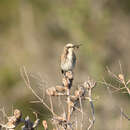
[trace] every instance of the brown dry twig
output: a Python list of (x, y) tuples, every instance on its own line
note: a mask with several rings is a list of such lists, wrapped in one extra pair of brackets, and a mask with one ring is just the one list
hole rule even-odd
[[(70, 71), (66, 72), (65, 76), (63, 77), (62, 82), (63, 85), (58, 85), (54, 87), (48, 88), (46, 89), (46, 93), (49, 97), (50, 101), (50, 107), (49, 105), (45, 103), (44, 99), (39, 96), (34, 90), (31, 85), (30, 81), (29, 76), (25, 67), (24, 66), (21, 70), (21, 75), (26, 85), (26, 87), (30, 89), (34, 95), (38, 100), (39, 101), (32, 101), (32, 103), (41, 103), (51, 112), (53, 116), (52, 118), (53, 124), (54, 124), (56, 129), (59, 129), (68, 130), (72, 129), (73, 130), (73, 124), (76, 122), (72, 122), (71, 119), (72, 113), (76, 110), (82, 113), (81, 119), (82, 121), (81, 125), (81, 129), (83, 129), (83, 124), (84, 116), (85, 112), (83, 112), (83, 108), (82, 101), (88, 99), (90, 104), (92, 115), (92, 119), (89, 118), (90, 125), (88, 126), (88, 130), (94, 125), (95, 120), (94, 107), (92, 99), (92, 90), (95, 86), (95, 82), (91, 80), (90, 79), (85, 82), (84, 83), (84, 84), (79, 86), (77, 90), (74, 91), (74, 94), (71, 95), (70, 92), (71, 90), (74, 77), (73, 76), (73, 72)], [(59, 116), (54, 112), (53, 104), (55, 104), (52, 101), (52, 96), (65, 96), (67, 99), (67, 110), (64, 109), (66, 108), (63, 108), (63, 115)], [(47, 128), (47, 122), (43, 121), (43, 126), (46, 130)], [(25, 120), (26, 124), (28, 124), (28, 122), (31, 122), (28, 116)], [(25, 126), (23, 127), (26, 128), (27, 125), (23, 125)], [(88, 97), (85, 96), (88, 94)]]
[[(121, 73), (117, 75), (111, 72), (109, 68), (107, 66), (107, 70), (111, 77), (112, 76), (115, 80), (116, 78), (116, 82), (117, 81), (123, 85), (124, 86), (120, 88), (116, 87), (112, 87), (116, 89), (116, 91), (114, 92), (120, 91), (125, 89), (130, 96), (130, 87), (129, 89), (128, 85), (130, 82), (130, 80), (126, 81), (123, 73)], [(112, 86), (112, 85), (111, 84), (111, 86)]]
[(122, 109), (120, 109), (120, 111), (123, 117), (129, 121), (130, 121), (130, 118), (124, 113)]
[(88, 94), (88, 99), (90, 104), (92, 116), (92, 120), (89, 118), (90, 125), (89, 126), (87, 129), (88, 130), (94, 125), (95, 121), (95, 111), (92, 99), (92, 89), (96, 86), (96, 82), (92, 80), (89, 79), (87, 82), (84, 82), (84, 86), (87, 90)]
[(33, 89), (31, 85), (27, 71), (25, 67), (24, 67), (20, 70), (21, 74), (21, 75), (26, 85), (26, 87), (30, 89), (35, 96), (40, 102), (41, 103), (54, 115), (56, 115), (52, 110), (44, 101)]

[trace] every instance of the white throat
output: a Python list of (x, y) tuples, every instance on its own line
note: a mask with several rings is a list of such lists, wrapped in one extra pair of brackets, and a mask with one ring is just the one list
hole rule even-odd
[(73, 48), (69, 48), (68, 51), (68, 58), (71, 59), (72, 59), (74, 51), (74, 49)]

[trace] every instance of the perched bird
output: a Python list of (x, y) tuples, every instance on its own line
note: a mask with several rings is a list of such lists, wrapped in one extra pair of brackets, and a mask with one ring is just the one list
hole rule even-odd
[(75, 66), (76, 62), (76, 58), (75, 51), (74, 53), (75, 48), (80, 48), (78, 47), (82, 44), (77, 45), (71, 44), (73, 43), (68, 43), (64, 48), (63, 52), (61, 56), (61, 70), (62, 74), (64, 74), (65, 76), (66, 72), (71, 71), (72, 71), (72, 73)]

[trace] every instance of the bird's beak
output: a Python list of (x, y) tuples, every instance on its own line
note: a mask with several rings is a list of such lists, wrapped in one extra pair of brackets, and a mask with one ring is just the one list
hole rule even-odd
[(83, 44), (78, 44), (73, 46), (75, 47), (73, 48), (77, 48), (77, 49)]

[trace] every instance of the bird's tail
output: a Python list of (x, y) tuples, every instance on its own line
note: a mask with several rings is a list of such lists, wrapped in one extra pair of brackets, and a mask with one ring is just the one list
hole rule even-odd
[(69, 79), (69, 89), (71, 89), (73, 81), (73, 79)]

